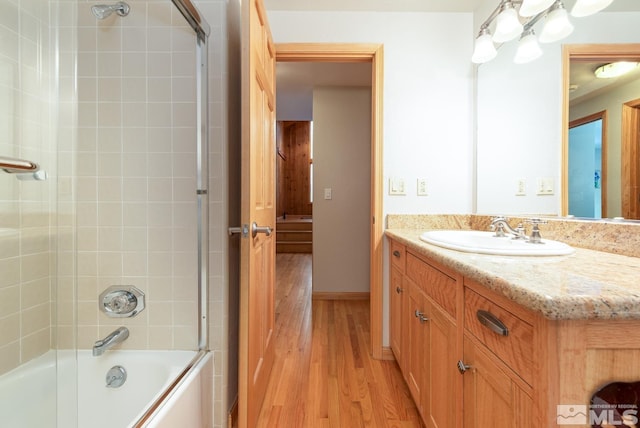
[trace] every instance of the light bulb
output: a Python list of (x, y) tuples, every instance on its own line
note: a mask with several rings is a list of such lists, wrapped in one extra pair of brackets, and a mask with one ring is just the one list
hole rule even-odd
[(483, 28), (485, 29), (481, 29), (480, 33), (475, 42), (475, 46), (474, 51), (472, 57), (472, 62), (478, 64), (484, 63), (489, 61), (496, 57), (497, 51), (492, 40), (491, 34), (488, 28)]
[(520, 21), (511, 1), (507, 1), (502, 4), (501, 12), (498, 14), (495, 32), (493, 36), (493, 41), (499, 43), (510, 41), (517, 37), (522, 31), (523, 27)]
[(596, 13), (602, 10), (611, 4), (614, 0), (577, 0), (571, 11), (571, 15), (575, 17), (582, 17), (591, 15)]
[(524, 17), (530, 17), (536, 15), (550, 7), (554, 2), (556, 0), (523, 0), (522, 4), (519, 10), (519, 14)]
[(545, 21), (539, 40), (542, 43), (551, 43), (562, 39), (573, 33), (574, 27), (569, 20), (568, 15), (561, 1), (557, 1), (550, 13), (546, 16)]
[(533, 29), (531, 29), (522, 34), (519, 43), (514, 60), (514, 62), (518, 64), (522, 64), (530, 62), (540, 57), (543, 53), (541, 49), (535, 36)]

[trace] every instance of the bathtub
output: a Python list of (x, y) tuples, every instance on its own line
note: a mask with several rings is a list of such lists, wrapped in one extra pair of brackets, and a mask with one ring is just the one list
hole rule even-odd
[[(75, 367), (75, 353), (70, 351), (59, 351), (56, 366), (56, 351), (51, 351), (0, 377), (0, 414), (2, 418), (1, 426), (9, 428), (116, 428), (145, 427), (160, 428), (173, 426), (173, 420), (187, 421), (182, 426), (211, 427), (212, 379), (212, 363), (210, 353), (187, 351), (109, 351), (98, 357), (93, 357), (90, 351), (77, 351), (77, 377)], [(105, 378), (107, 371), (117, 364), (127, 370), (127, 381), (120, 388), (107, 388)], [(164, 392), (174, 384), (169, 393)]]

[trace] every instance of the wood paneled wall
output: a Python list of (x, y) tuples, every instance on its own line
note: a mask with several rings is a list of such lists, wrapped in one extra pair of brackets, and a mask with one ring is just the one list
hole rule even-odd
[(310, 121), (280, 121), (277, 125), (277, 145), (278, 149), (277, 164), (277, 216), (281, 216), (285, 213), (289, 214), (312, 215), (312, 205), (310, 201), (310, 189), (311, 179), (310, 174), (311, 148)]

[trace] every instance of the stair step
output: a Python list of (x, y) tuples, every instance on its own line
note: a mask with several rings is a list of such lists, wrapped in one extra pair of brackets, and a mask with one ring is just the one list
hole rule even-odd
[(276, 237), (277, 241), (283, 241), (294, 242), (298, 241), (311, 242), (312, 240), (312, 231), (276, 231)]
[(312, 253), (312, 242), (276, 242), (276, 253)]

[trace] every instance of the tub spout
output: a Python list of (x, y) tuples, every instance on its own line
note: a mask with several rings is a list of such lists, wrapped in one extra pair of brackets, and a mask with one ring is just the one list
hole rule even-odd
[(100, 356), (107, 350), (119, 343), (121, 343), (129, 337), (129, 330), (125, 327), (121, 327), (116, 330), (103, 339), (99, 340), (94, 343), (93, 350), (93, 356)]

